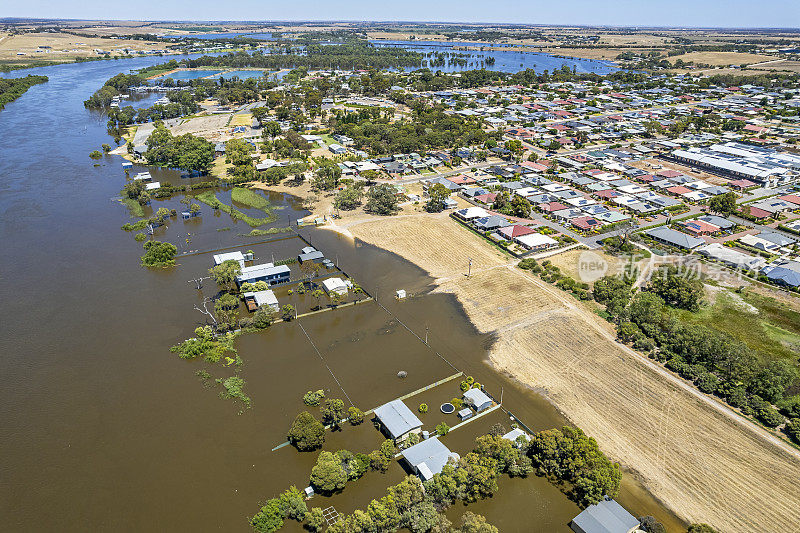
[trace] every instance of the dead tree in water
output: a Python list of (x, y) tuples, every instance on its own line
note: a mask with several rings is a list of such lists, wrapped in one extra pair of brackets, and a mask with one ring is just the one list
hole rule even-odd
[(205, 298), (202, 302), (202, 310), (197, 304), (193, 305), (194, 309), (210, 317), (213, 322), (213, 326), (215, 331), (217, 330), (218, 324), (215, 314), (211, 311), (208, 310), (207, 305), (212, 300), (209, 298)]

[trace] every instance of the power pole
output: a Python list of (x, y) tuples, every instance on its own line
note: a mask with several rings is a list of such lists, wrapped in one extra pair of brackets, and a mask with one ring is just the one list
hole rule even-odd
[(468, 258), (468, 272), (467, 277), (470, 277), (471, 275), (471, 267), (473, 260), (472, 258)]
[(428, 339), (429, 327), (426, 323), (425, 343), (427, 346), (428, 344)]

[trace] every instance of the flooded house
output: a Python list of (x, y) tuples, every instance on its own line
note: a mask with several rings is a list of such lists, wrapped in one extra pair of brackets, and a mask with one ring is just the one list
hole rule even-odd
[(405, 440), (410, 434), (415, 433), (419, 434), (423, 425), (420, 419), (406, 406), (402, 400), (394, 400), (375, 409), (374, 413), (377, 420), (385, 433), (397, 442)]
[(494, 401), (485, 393), (481, 389), (473, 388), (464, 392), (463, 396), (465, 404), (471, 406), (479, 413), (491, 407)]
[(277, 298), (272, 290), (267, 289), (267, 290), (252, 292), (247, 292), (243, 295), (245, 303), (249, 311), (256, 311), (259, 307), (266, 306), (277, 312), (280, 308)]
[(235, 279), (240, 287), (243, 283), (255, 283), (259, 281), (264, 281), (269, 285), (273, 285), (290, 281), (291, 271), (289, 267), (285, 265), (280, 265), (276, 266), (272, 263), (266, 263), (242, 268), (241, 274)]
[(607, 499), (590, 506), (573, 519), (569, 526), (576, 533), (632, 533), (639, 530), (640, 522), (618, 503), (614, 500)]
[(459, 460), (459, 455), (451, 451), (436, 437), (432, 437), (402, 451), (401, 456), (410, 469), (424, 481), (431, 479), (435, 474), (439, 474), (451, 458), (455, 461)]

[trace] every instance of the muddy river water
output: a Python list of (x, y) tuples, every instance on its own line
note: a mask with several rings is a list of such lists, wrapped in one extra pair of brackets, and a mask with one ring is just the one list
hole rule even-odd
[[(323, 388), (367, 410), (460, 370), (475, 376), (495, 397), (503, 392), (503, 405), (534, 431), (559, 426), (565, 421), (545, 399), (493, 370), (485, 361), (492, 339), (475, 331), (452, 296), (428, 293), (430, 280), (420, 269), (387, 252), (317, 228), (300, 232), (379, 300), (319, 314), (238, 338), (237, 345), (252, 407), (241, 414), (235, 402), (219, 399), (219, 387), (204, 385), (194, 372), (205, 368), (217, 378), (233, 374), (231, 368), (181, 360), (167, 350), (205, 320), (192, 306), (214, 292), (207, 282), (200, 294), (188, 280), (204, 275), (212, 262), (209, 252), (179, 257), (177, 268), (154, 272), (140, 268), (141, 245), (119, 227), (130, 220), (126, 209), (114, 200), (125, 181), (118, 157), (106, 156), (96, 164), (87, 154), (108, 141), (103, 116), (85, 110), (81, 102), (113, 74), (161, 61), (152, 58), (35, 68), (51, 80), (34, 87), (0, 113), (0, 240), (3, 246), (0, 297), (0, 528), (4, 531), (248, 531), (247, 519), (261, 502), (292, 484), (304, 488), (317, 453), (301, 454), (289, 447), (270, 451), (284, 439), (289, 422), (301, 409), (304, 391)], [(496, 497), (468, 506), (505, 531), (569, 531), (567, 523), (580, 509), (543, 478), (533, 476), (526, 479), (501, 479)], [(156, 235), (186, 250), (253, 249), (259, 257), (298, 252), (242, 236), (251, 229), (203, 206), (203, 218), (189, 222), (173, 221)], [(395, 463), (386, 474), (371, 473), (331, 498), (314, 497), (309, 504), (349, 512), (368, 503), (405, 474)], [(619, 500), (635, 515), (653, 514), (677, 532), (681, 524), (627, 476)], [(383, 440), (370, 423), (330, 435), (324, 448), (370, 452)], [(499, 410), (445, 437), (447, 446), (466, 454), (475, 438), (497, 422), (509, 425), (508, 416)], [(407, 401), (412, 408), (424, 401), (433, 406), (459, 395), (457, 379)], [(273, 194), (277, 227), (306, 214), (292, 197)], [(432, 428), (443, 415), (434, 408), (421, 419)], [(184, 181), (175, 173), (154, 171), (158, 180)], [(402, 302), (391, 297), (400, 287), (414, 296)], [(465, 507), (456, 505), (447, 513), (456, 520)], [(179, 207), (178, 198), (152, 206)], [(428, 328), (429, 346), (419, 340)]]

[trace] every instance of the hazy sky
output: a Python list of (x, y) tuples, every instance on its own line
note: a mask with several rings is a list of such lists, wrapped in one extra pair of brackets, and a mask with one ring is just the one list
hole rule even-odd
[(0, 17), (19, 17), (160, 20), (382, 20), (528, 23), (630, 26), (741, 27), (771, 27), (800, 28), (800, 0), (678, 0), (666, 1), (644, 0), (567, 0), (542, 2), (519, 0), (405, 0), (401, 1), (371, 0), (307, 0), (303, 1), (243, 0), (142, 0), (110, 3), (106, 0), (0, 0)]

